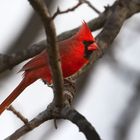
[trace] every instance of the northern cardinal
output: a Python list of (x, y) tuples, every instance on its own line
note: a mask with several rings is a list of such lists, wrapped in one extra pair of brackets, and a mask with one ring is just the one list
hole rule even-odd
[[(63, 41), (58, 42), (58, 45), (60, 54), (61, 64), (63, 75), (64, 78), (66, 78), (72, 75), (78, 71), (84, 65), (88, 63), (89, 61), (89, 57), (93, 51), (95, 51), (98, 47), (93, 36), (92, 36), (91, 32), (89, 28), (85, 22), (84, 21), (81, 27), (77, 33), (71, 37)], [(49, 65), (48, 60), (48, 55), (46, 50), (43, 51), (28, 62), (25, 64), (21, 70), (22, 71), (24, 71), (24, 77), (22, 81), (20, 83), (8, 97), (4, 100), (0, 106), (0, 114), (17, 98), (26, 87), (30, 85), (34, 82), (39, 79), (41, 79), (49, 84), (53, 83), (52, 82), (52, 79)]]

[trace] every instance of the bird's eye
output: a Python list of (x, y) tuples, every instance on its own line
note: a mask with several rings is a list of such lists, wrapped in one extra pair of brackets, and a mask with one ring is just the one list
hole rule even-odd
[(88, 41), (84, 40), (83, 43), (85, 47), (87, 47), (93, 43), (94, 43), (94, 41), (90, 41), (92, 40)]

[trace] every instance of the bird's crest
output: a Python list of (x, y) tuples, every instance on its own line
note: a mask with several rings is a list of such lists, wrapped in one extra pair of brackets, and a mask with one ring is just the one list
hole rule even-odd
[(78, 38), (78, 39), (88, 41), (95, 41), (94, 37), (93, 37), (91, 32), (86, 22), (85, 23), (84, 19), (82, 25), (76, 35)]

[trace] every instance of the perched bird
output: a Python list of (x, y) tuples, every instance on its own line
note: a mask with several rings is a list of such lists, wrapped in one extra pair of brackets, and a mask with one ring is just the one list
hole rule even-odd
[[(79, 30), (76, 34), (69, 38), (63, 41), (58, 42), (58, 44), (60, 55), (61, 65), (64, 79), (74, 74), (81, 68), (86, 64), (89, 62), (89, 58), (93, 51), (95, 51), (98, 47), (93, 36), (92, 36), (91, 32), (89, 28), (85, 22), (83, 22), (83, 23)], [(23, 68), (19, 71), (24, 71), (24, 75), (22, 80), (19, 84), (8, 97), (4, 100), (0, 106), (0, 114), (17, 98), (26, 87), (30, 85), (34, 82), (39, 79), (41, 79), (49, 84), (53, 83), (49, 65), (48, 58), (47, 50), (46, 49), (33, 58), (23, 66)]]

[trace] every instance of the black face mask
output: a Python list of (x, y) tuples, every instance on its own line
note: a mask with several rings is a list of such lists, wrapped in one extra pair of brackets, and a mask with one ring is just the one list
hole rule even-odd
[(84, 47), (85, 48), (84, 53), (84, 57), (88, 59), (92, 53), (93, 51), (92, 50), (88, 50), (88, 46), (89, 46), (94, 42), (92, 41), (83, 41)]

